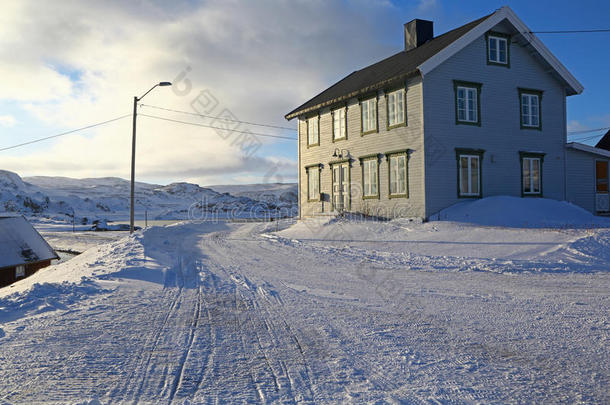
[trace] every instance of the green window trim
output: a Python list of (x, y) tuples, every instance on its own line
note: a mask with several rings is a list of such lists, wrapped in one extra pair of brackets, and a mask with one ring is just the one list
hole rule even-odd
[[(542, 131), (542, 103), (543, 91), (541, 90), (526, 88), (522, 88), (518, 87), (519, 107), (519, 115), (520, 129), (535, 130)], [(538, 96), (538, 126), (524, 125), (523, 118), (522, 94), (533, 95)]]
[[(410, 149), (401, 149), (385, 152), (384, 155), (385, 155), (388, 169), (388, 199), (403, 198), (409, 198), (409, 168), (408, 170), (410, 155), (413, 151)], [(390, 163), (391, 157), (403, 155), (405, 156), (405, 193), (393, 194), (391, 192), (391, 176)]]
[[(455, 117), (456, 125), (462, 125), (481, 126), (481, 107), (480, 96), (482, 87), (482, 83), (472, 82), (457, 80), (453, 80), (454, 90)], [(477, 95), (477, 121), (465, 121), (459, 120), (458, 107), (458, 87), (472, 88), (476, 89)]]
[[(384, 90), (385, 103), (386, 117), (386, 130), (388, 131), (395, 128), (403, 127), (407, 127), (407, 96), (406, 98), (407, 89), (406, 84), (405, 86), (401, 86)], [(403, 110), (404, 116), (402, 122), (390, 126), (389, 119), (389, 94), (398, 91), (403, 90)]]
[[(307, 148), (308, 148), (321, 145), (320, 144), (320, 114), (312, 116), (306, 118), (306, 140)], [(309, 123), (311, 119), (314, 119), (317, 118), (316, 123), (317, 127), (317, 143), (314, 143), (310, 144), (309, 141)]]
[[(343, 141), (348, 139), (348, 107), (346, 103), (344, 106), (331, 109), (331, 137), (332, 143)], [(335, 129), (334, 124), (334, 113), (339, 110), (342, 110), (340, 109), (344, 109), (345, 113), (344, 114), (345, 136), (344, 136), (340, 138), (335, 138), (334, 133)]]
[[(358, 158), (360, 163), (361, 169), (361, 179), (362, 199), (364, 200), (375, 199), (380, 200), (380, 154), (370, 154), (368, 155), (362, 156)], [(364, 161), (375, 160), (377, 165), (377, 193), (374, 195), (365, 195), (364, 176)]]
[[(318, 163), (318, 164), (305, 165), (305, 169), (307, 177), (307, 202), (320, 202), (321, 200), (321, 174), (322, 164)], [(318, 194), (316, 198), (312, 198), (309, 194), (309, 183), (310, 169), (315, 169), (313, 168), (317, 169), (318, 175)]]
[[(460, 199), (467, 199), (465, 198), (475, 199), (482, 198), (483, 194), (483, 156), (486, 150), (482, 149), (463, 148), (455, 148), (457, 168), (457, 197)], [(479, 156), (479, 191), (478, 195), (462, 195), (460, 187), (460, 158), (463, 156)]]
[[(375, 92), (373, 95), (369, 94), (360, 98), (359, 97), (360, 117), (360, 135), (363, 136), (370, 134), (379, 132), (379, 119), (378, 108), (379, 102), (377, 93)], [(362, 103), (366, 101), (372, 100), (373, 98), (375, 101), (375, 128), (365, 132), (363, 129), (363, 120), (362, 107)]]
[[(486, 59), (487, 65), (495, 66), (499, 66), (503, 67), (510, 68), (510, 52), (511, 36), (508, 34), (493, 31), (489, 31), (485, 34), (486, 50)], [(489, 55), (489, 37), (494, 37), (506, 39), (507, 47), (506, 51), (506, 55), (507, 63), (503, 63), (490, 60)]]
[[(547, 153), (541, 152), (519, 151), (520, 162), (521, 182), (521, 197), (528, 197), (543, 198), (543, 185), (544, 181), (543, 170), (544, 157)], [(523, 160), (526, 158), (540, 159), (540, 193), (524, 193), (523, 174)]]
[(348, 158), (346, 158), (335, 160), (328, 162), (329, 165), (333, 165), (343, 163), (350, 163), (350, 167), (351, 166), (352, 158), (346, 157)]

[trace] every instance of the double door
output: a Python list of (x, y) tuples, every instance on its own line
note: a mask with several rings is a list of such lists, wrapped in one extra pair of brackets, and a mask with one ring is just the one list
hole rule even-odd
[(332, 200), (333, 210), (340, 212), (350, 209), (350, 190), (349, 183), (350, 185), (349, 170), (349, 162), (332, 164)]

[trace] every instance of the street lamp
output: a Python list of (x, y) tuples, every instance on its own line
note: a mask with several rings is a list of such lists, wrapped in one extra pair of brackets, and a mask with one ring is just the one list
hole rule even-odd
[(137, 103), (142, 99), (155, 88), (158, 86), (171, 86), (171, 82), (161, 82), (156, 84), (139, 98), (134, 96), (133, 116), (132, 139), (132, 148), (131, 171), (130, 212), (130, 233), (134, 232), (134, 202), (135, 190), (135, 161), (136, 139), (136, 127), (137, 107)]

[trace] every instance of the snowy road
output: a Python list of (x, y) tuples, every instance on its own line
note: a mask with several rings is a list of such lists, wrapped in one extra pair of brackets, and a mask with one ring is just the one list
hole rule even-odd
[[(79, 283), (0, 300), (0, 401), (11, 403), (68, 403), (97, 398), (103, 403), (508, 403), (607, 403), (609, 386), (610, 292), (609, 231), (538, 232), (538, 236), (523, 246), (505, 241), (515, 237), (487, 229), (474, 229), (464, 241), (444, 229), (416, 233), (411, 244), (404, 236), (390, 241), (391, 232), (363, 242), (354, 237), (359, 229), (330, 227), (324, 229), (345, 240), (331, 243), (311, 237), (298, 238), (298, 227), (275, 233), (273, 224), (206, 224), (153, 228), (137, 236), (94, 249), (54, 269), (55, 275)], [(30, 283), (48, 281), (50, 270), (33, 277)], [(468, 254), (476, 238), (483, 242)], [(494, 249), (494, 254), (485, 256), (480, 249)], [(443, 240), (455, 240), (453, 244), (431, 244)]]

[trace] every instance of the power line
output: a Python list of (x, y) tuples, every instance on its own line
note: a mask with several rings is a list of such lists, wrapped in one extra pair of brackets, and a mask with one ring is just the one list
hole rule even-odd
[(527, 31), (527, 33), (534, 34), (559, 34), (580, 33), (597, 33), (610, 32), (610, 29), (593, 29), (591, 30), (567, 30), (545, 31)]
[(595, 136), (590, 136), (588, 137), (575, 139), (571, 138), (568, 140), (571, 142), (581, 142), (586, 141), (600, 137), (600, 135), (593, 135)]
[(128, 114), (112, 119), (97, 123), (65, 132), (58, 134), (37, 139), (8, 147), (0, 148), (0, 152), (3, 151), (16, 148), (27, 145), (43, 141), (50, 139), (59, 137), (95, 127), (116, 121), (128, 117), (132, 116), (132, 114)]
[(297, 130), (294, 128), (279, 126), (268, 124), (264, 124), (251, 122), (218, 117), (219, 116), (213, 116), (196, 113), (179, 110), (172, 109), (156, 106), (144, 104), (140, 104), (141, 107), (147, 107), (166, 111), (179, 113), (196, 116), (207, 118), (211, 118), (231, 122), (236, 122), (245, 124), (250, 125), (273, 128), (293, 131)]
[(292, 137), (260, 133), (257, 133), (245, 130), (235, 130), (214, 126), (196, 123), (189, 122), (178, 120), (162, 117), (140, 113), (139, 116), (140, 116), (173, 122), (178, 123), (195, 126), (217, 129), (227, 131), (241, 133), (245, 133), (253, 135), (282, 139), (297, 141), (297, 139)]
[(604, 127), (602, 128), (600, 128), (587, 130), (571, 131), (567, 133), (570, 135), (583, 134), (588, 133), (601, 131), (610, 129), (610, 127)]

